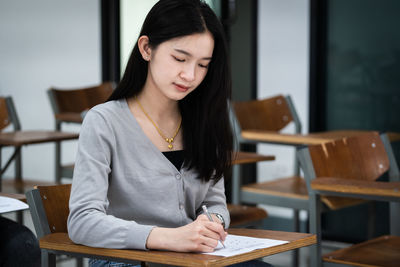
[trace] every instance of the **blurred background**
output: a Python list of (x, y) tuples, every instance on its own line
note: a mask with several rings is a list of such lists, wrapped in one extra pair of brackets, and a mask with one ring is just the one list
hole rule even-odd
[[(291, 95), (303, 126), (302, 133), (339, 129), (358, 129), (400, 132), (400, 32), (397, 27), (400, 23), (400, 2), (395, 0), (210, 0), (208, 2), (219, 16), (224, 26), (229, 43), (232, 66), (233, 88), (233, 100), (237, 101), (269, 97), (278, 94)], [(1, 0), (0, 5), (0, 96), (13, 96), (22, 129), (54, 129), (55, 122), (46, 90), (51, 87), (71, 89), (94, 85), (107, 81), (118, 83), (145, 16), (156, 0), (102, 0), (98, 1), (62, 0)], [(271, 145), (256, 145), (242, 148), (251, 151), (275, 155), (277, 160), (245, 169), (243, 175), (244, 182), (265, 181), (278, 176), (288, 176), (292, 174), (294, 162), (294, 149)], [(367, 231), (366, 226), (354, 224), (348, 214), (356, 217), (367, 216), (367, 208), (362, 206), (324, 214), (323, 225), (324, 236), (331, 239), (346, 242), (357, 242), (364, 239)], [(28, 146), (23, 148), (23, 177), (54, 181), (54, 143)], [(264, 227), (279, 230), (290, 230), (292, 211), (274, 207), (265, 207), (269, 214)], [(73, 162), (76, 151), (76, 141), (63, 142), (63, 161)], [(388, 223), (382, 215), (382, 220), (376, 224), (377, 234), (387, 231)], [(302, 213), (302, 230), (306, 229), (307, 215)], [(5, 179), (13, 176), (14, 170), (11, 166), (5, 174)], [(2, 149), (4, 159), (11, 154), (12, 149)], [(62, 130), (80, 131), (78, 126), (68, 126)], [(378, 212), (387, 213), (387, 207), (383, 205), (377, 208)], [(393, 146), (398, 159), (400, 148), (398, 143)], [(341, 228), (331, 226), (339, 220)], [(342, 212), (346, 213), (347, 221), (343, 221)], [(293, 131), (290, 125), (286, 131)]]

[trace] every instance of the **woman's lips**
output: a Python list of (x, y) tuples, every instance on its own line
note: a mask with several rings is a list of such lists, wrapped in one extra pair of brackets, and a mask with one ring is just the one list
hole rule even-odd
[(182, 92), (186, 92), (190, 87), (189, 87), (182, 85), (174, 83), (174, 85), (178, 90)]

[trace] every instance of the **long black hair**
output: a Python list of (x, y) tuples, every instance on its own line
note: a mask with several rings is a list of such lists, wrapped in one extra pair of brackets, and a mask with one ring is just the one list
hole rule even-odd
[[(203, 33), (208, 30), (214, 38), (214, 48), (212, 57), (206, 76), (197, 89), (178, 102), (182, 118), (183, 142), (186, 168), (196, 168), (200, 179), (207, 181), (214, 179), (216, 183), (224, 175), (230, 174), (233, 140), (229, 117), (228, 102), (231, 96), (231, 79), (227, 46), (222, 26), (217, 17), (210, 7), (200, 0), (161, 0), (155, 4), (146, 17), (139, 36), (146, 35), (149, 39), (149, 46), (154, 49), (161, 43), (171, 39), (196, 33)], [(147, 77), (148, 62), (143, 59), (136, 43), (131, 54), (121, 81), (108, 100), (115, 100), (135, 96), (139, 94), (143, 88)]]

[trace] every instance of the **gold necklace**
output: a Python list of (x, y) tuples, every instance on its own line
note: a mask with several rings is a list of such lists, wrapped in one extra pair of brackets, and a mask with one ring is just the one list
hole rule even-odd
[(178, 126), (174, 134), (171, 138), (167, 138), (164, 134), (159, 128), (156, 123), (155, 123), (144, 109), (139, 101), (137, 97), (135, 97), (135, 100), (139, 106), (142, 111), (149, 120), (153, 125), (156, 129), (160, 136), (168, 143), (168, 147), (169, 149), (173, 149), (173, 144), (174, 139), (178, 133), (180, 129), (182, 121), (182, 118), (181, 118)]

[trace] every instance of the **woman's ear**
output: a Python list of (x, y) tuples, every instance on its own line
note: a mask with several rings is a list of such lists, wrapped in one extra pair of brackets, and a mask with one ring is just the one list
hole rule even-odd
[(148, 36), (144, 35), (142, 37), (141, 35), (139, 39), (138, 40), (138, 47), (143, 59), (146, 61), (149, 61), (151, 57), (151, 49), (149, 45), (149, 40)]

